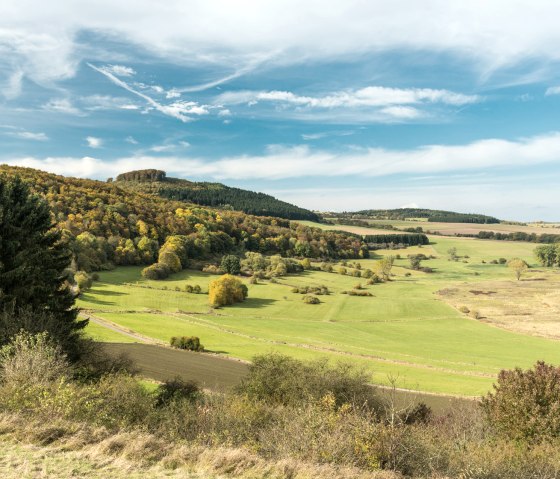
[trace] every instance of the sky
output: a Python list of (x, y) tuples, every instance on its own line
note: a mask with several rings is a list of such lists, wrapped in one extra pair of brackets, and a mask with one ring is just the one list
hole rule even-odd
[(378, 208), (420, 207), (490, 214), (503, 219), (560, 221), (560, 27), (560, 2), (540, 0), (423, 0), (305, 0), (204, 0), (129, 1), (125, 0), (3, 0), (0, 4), (0, 163), (31, 167), (60, 174), (104, 180), (135, 168), (163, 168), (169, 175), (199, 181), (216, 181), (269, 194), (304, 207), (325, 211), (349, 211)]

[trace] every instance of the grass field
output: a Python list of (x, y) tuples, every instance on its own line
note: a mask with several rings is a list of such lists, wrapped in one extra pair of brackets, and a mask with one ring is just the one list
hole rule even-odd
[[(208, 349), (226, 355), (248, 360), (255, 354), (275, 350), (301, 358), (328, 357), (334, 360), (347, 360), (371, 369), (374, 382), (388, 384), (390, 376), (398, 378), (398, 386), (427, 391), (465, 395), (478, 395), (488, 390), (500, 369), (517, 366), (528, 367), (538, 359), (560, 363), (560, 345), (554, 341), (504, 330), (467, 317), (445, 301), (437, 292), (451, 287), (477, 284), (476, 289), (483, 289), (485, 282), (513, 283), (513, 276), (506, 266), (488, 264), (491, 259), (521, 257), (531, 262), (534, 244), (433, 237), (433, 245), (397, 251), (377, 251), (378, 256), (400, 253), (404, 258), (395, 262), (393, 282), (366, 287), (374, 297), (353, 297), (341, 293), (360, 282), (365, 285), (364, 279), (317, 271), (282, 278), (275, 284), (268, 282), (249, 286), (249, 299), (242, 304), (213, 311), (209, 308), (206, 295), (186, 293), (182, 290), (185, 284), (199, 284), (205, 292), (208, 282), (216, 277), (196, 271), (185, 270), (164, 281), (149, 281), (141, 278), (139, 267), (125, 267), (101, 274), (100, 280), (78, 303), (98, 316), (133, 331), (164, 341), (175, 335), (197, 335)], [(292, 286), (326, 285), (332, 293), (322, 297), (319, 305), (304, 305), (301, 295), (291, 292)], [(437, 257), (424, 263), (435, 270), (430, 274), (408, 270), (406, 255), (418, 252)], [(106, 341), (122, 341), (114, 331), (103, 332), (101, 326), (91, 325), (91, 334)], [(458, 255), (470, 257), (456, 262), (447, 260), (447, 250), (456, 246)], [(374, 267), (375, 259), (361, 261), (362, 268)]]

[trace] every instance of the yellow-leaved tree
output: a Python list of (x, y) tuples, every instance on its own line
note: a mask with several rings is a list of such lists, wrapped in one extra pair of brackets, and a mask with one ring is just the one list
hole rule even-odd
[(209, 285), (209, 301), (212, 307), (218, 307), (244, 301), (248, 294), (248, 288), (241, 280), (230, 274), (226, 274), (213, 281)]

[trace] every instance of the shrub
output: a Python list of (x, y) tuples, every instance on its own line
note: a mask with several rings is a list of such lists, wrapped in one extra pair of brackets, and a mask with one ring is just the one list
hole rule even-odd
[(347, 292), (347, 294), (351, 296), (356, 296), (369, 297), (373, 296), (370, 292), (362, 290), (352, 290)]
[(498, 263), (502, 265), (507, 263), (507, 259), (505, 258), (499, 258)]
[(309, 295), (305, 295), (303, 298), (304, 303), (309, 304), (319, 304), (320, 302), (319, 298), (318, 298), (315, 296)]
[(461, 306), (459, 309), (459, 311), (465, 314), (467, 314), (471, 311), (470, 310), (469, 308), (465, 306)]
[(200, 342), (199, 337), (193, 336), (190, 337), (184, 336), (180, 337), (172, 337), (170, 341), (170, 345), (175, 348), (180, 349), (199, 352), (204, 351), (204, 346)]
[(189, 293), (193, 293), (193, 286), (189, 284), (186, 284), (184, 288), (185, 292)]
[(482, 408), (488, 421), (498, 433), (511, 439), (531, 441), (538, 441), (560, 437), (560, 368), (538, 361), (532, 369), (524, 370), (519, 368), (501, 371), (493, 391), (482, 399)]
[(475, 310), (471, 310), (469, 314), (473, 319), (480, 319), (481, 317), (479, 311)]
[(197, 284), (192, 287), (192, 292), (195, 294), (201, 294), (202, 290), (200, 286), (200, 285)]
[(144, 278), (151, 280), (159, 280), (164, 279), (168, 277), (171, 271), (166, 265), (159, 263), (155, 263), (143, 269), (141, 273)]
[(258, 284), (258, 279), (257, 275), (253, 274), (249, 279), (249, 284)]
[(248, 292), (247, 286), (242, 283), (239, 279), (231, 275), (226, 274), (210, 283), (209, 288), (209, 302), (214, 307), (218, 307), (244, 301), (246, 299)]
[(158, 388), (156, 394), (156, 406), (163, 406), (167, 405), (173, 401), (176, 400), (186, 399), (192, 401), (196, 399), (199, 396), (201, 391), (196, 382), (192, 381), (186, 381), (179, 378), (174, 378), (176, 379), (164, 381)]
[(89, 289), (92, 285), (93, 281), (93, 279), (87, 272), (83, 271), (79, 271), (74, 274), (74, 280), (79, 290), (81, 291)]
[(236, 389), (238, 393), (245, 395), (250, 399), (265, 401), (268, 404), (279, 404), (300, 406), (306, 402), (319, 400), (331, 392), (337, 405), (347, 403), (372, 406), (377, 404), (373, 388), (367, 384), (371, 378), (365, 371), (345, 363), (339, 363), (334, 366), (330, 366), (327, 360), (319, 360), (311, 362), (305, 362), (276, 353), (254, 356), (247, 375)]
[(204, 272), (210, 274), (220, 275), (224, 273), (222, 269), (217, 266), (213, 264), (208, 264), (203, 267), (202, 272)]
[(0, 376), (3, 383), (10, 383), (16, 385), (45, 384), (70, 374), (70, 367), (61, 349), (50, 337), (45, 331), (34, 335), (23, 331), (15, 336), (10, 343), (0, 348)]

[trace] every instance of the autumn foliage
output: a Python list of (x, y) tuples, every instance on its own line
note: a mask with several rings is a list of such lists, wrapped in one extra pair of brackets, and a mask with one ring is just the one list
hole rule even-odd
[(209, 302), (214, 307), (218, 307), (232, 304), (244, 301), (248, 294), (248, 288), (241, 280), (231, 275), (227, 274), (209, 283)]

